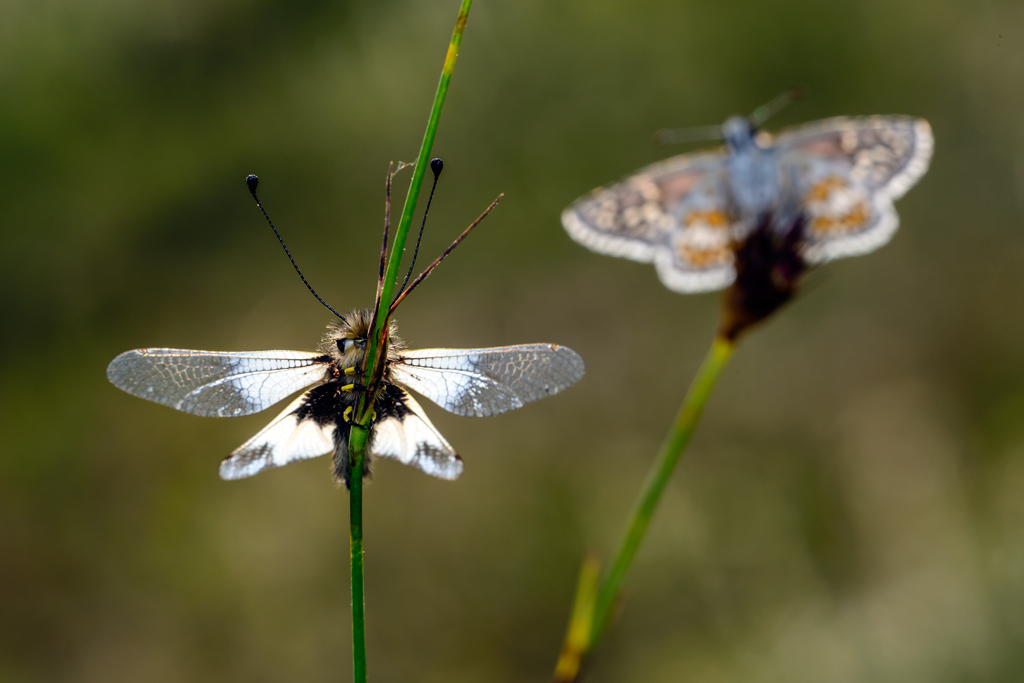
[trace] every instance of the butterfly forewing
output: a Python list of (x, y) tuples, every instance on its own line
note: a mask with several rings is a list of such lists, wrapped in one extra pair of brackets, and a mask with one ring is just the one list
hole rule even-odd
[(371, 433), (368, 448), (371, 457), (389, 458), (414, 467), (429, 475), (443, 479), (454, 480), (463, 472), (463, 462), (456, 452), (429, 420), (418, 403), (407, 392), (396, 386), (387, 386), (384, 404), (380, 408), (381, 414)]
[(424, 396), (450, 412), (463, 416), (491, 417), (568, 388), (583, 376), (584, 364), (579, 355), (567, 347), (551, 344), (531, 344), (514, 346), (474, 349), (427, 349), (403, 352), (400, 358), (391, 365), (394, 381)]
[(224, 417), (248, 415), (264, 410), (295, 392), (326, 380), (328, 359), (320, 354), (294, 351), (216, 352), (173, 349), (151, 348), (128, 351), (116, 357), (108, 366), (107, 376), (114, 385), (133, 395), (163, 404), (184, 412), (204, 416)]
[(735, 277), (731, 244), (744, 230), (730, 214), (727, 181), (726, 154), (718, 152), (681, 155), (646, 167), (618, 184), (597, 190), (579, 200), (563, 212), (562, 221), (568, 233), (576, 240), (594, 251), (644, 262), (654, 261), (661, 281), (672, 290), (687, 292), (714, 290), (728, 285)]
[(307, 416), (303, 416), (303, 407), (308, 395), (303, 393), (262, 430), (233, 452), (222, 462), (219, 470), (221, 478), (231, 480), (246, 478), (268, 469), (282, 466), (295, 461), (317, 457), (332, 452), (335, 447), (333, 422), (322, 424)]
[(848, 169), (852, 180), (864, 185), (874, 191), (886, 193), (891, 199), (899, 199), (926, 172), (933, 148), (933, 139), (930, 127), (926, 120), (905, 116), (838, 117), (793, 127), (779, 132), (775, 138), (775, 146), (783, 156), (782, 166), (793, 159), (792, 154), (805, 154), (820, 160), (841, 161)]

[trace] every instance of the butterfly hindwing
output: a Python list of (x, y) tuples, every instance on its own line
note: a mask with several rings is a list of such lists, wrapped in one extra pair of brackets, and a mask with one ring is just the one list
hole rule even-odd
[(568, 388), (583, 376), (585, 367), (581, 357), (569, 347), (551, 344), (529, 344), (513, 346), (472, 349), (426, 349), (403, 352), (390, 368), (396, 382), (424, 396), (450, 412), (463, 416), (487, 417), (506, 412)]
[(887, 243), (898, 228), (898, 217), (893, 205), (927, 171), (933, 147), (932, 131), (926, 120), (904, 116), (876, 116), (863, 118), (843, 117), (824, 120), (782, 131), (774, 141), (779, 154), (780, 176), (800, 202), (807, 219), (804, 256), (807, 263), (816, 264), (837, 258), (867, 253)]
[(370, 434), (367, 451), (372, 458), (381, 457), (395, 460), (414, 467), (429, 475), (448, 480), (456, 479), (463, 472), (463, 462), (453, 448), (432, 424), (420, 406), (406, 391), (394, 384), (388, 384), (375, 404), (378, 414)]
[(649, 166), (615, 185), (599, 189), (580, 199), (563, 212), (562, 221), (567, 232), (578, 242), (597, 252), (655, 264), (660, 278), (668, 288), (682, 292), (693, 292), (719, 289), (731, 283), (735, 276), (731, 243), (741, 228), (730, 219), (726, 157), (722, 151), (681, 155)]
[(223, 479), (232, 480), (249, 477), (265, 470), (285, 465), (295, 461), (317, 457), (329, 453), (335, 449), (334, 422), (330, 420), (318, 420), (309, 412), (310, 391), (296, 399), (270, 423), (244, 444), (231, 453), (220, 465), (220, 475)]
[(116, 357), (107, 367), (107, 376), (114, 385), (133, 395), (163, 404), (184, 412), (202, 416), (225, 417), (248, 415), (264, 410), (293, 393), (326, 380), (328, 358), (320, 354), (294, 351), (218, 352), (157, 348), (148, 348), (125, 352)]

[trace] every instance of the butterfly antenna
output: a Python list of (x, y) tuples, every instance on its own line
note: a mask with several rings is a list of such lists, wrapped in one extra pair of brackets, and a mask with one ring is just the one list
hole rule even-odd
[(495, 207), (503, 197), (503, 192), (489, 205), (485, 211), (464, 230), (443, 253), (432, 262), (412, 283), (409, 287), (398, 296), (389, 309), (389, 317), (401, 302), (406, 297), (441, 263), (459, 244)]
[(415, 265), (423, 234), (427, 217), (439, 177), (443, 169), (443, 161), (439, 158), (434, 158), (430, 163), (430, 167), (434, 177), (432, 186), (419, 232), (411, 263), (403, 282), (399, 290), (396, 294), (392, 304), (405, 289)]
[(319, 302), (344, 322), (346, 322), (346, 318), (329, 305), (318, 295), (305, 278), (300, 270), (286, 245), (261, 203), (257, 195), (258, 177), (255, 175), (249, 174), (246, 179), (247, 186), (256, 203), (279, 241), (295, 270), (304, 284)]
[(699, 141), (710, 141), (723, 139), (722, 131), (720, 126), (701, 126), (679, 129), (660, 129), (654, 135), (655, 143), (662, 146)]
[(756, 128), (761, 126), (771, 117), (790, 104), (803, 98), (803, 89), (798, 86), (794, 86), (775, 97), (767, 103), (756, 108), (752, 114), (748, 117), (748, 121)]

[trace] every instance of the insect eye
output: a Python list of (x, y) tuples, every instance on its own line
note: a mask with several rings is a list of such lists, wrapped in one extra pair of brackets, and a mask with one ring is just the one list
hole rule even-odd
[(336, 344), (339, 350), (343, 355), (355, 347), (362, 350), (365, 346), (365, 339), (356, 339), (345, 338), (337, 340)]

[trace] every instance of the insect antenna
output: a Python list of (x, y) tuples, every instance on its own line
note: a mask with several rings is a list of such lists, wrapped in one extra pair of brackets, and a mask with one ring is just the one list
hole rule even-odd
[(412, 283), (408, 288), (399, 295), (391, 305), (388, 312), (389, 317), (401, 302), (407, 296), (441, 263), (459, 244), (493, 209), (503, 197), (503, 192), (489, 205), (485, 211), (466, 228), (441, 255), (434, 260)]
[(793, 86), (763, 105), (759, 106), (747, 119), (755, 129), (759, 127), (772, 116), (790, 104), (803, 98), (803, 89), (798, 86)]
[[(393, 162), (389, 162), (386, 178), (385, 222), (380, 260), (377, 288), (369, 326), (369, 330), (375, 330), (381, 301), (386, 270), (387, 249), (390, 225), (391, 197), (391, 187), (394, 176), (404, 168), (413, 164), (400, 161), (397, 169), (394, 168)], [(381, 333), (386, 334), (386, 330)]]
[[(398, 167), (394, 169), (394, 163), (390, 161), (386, 177), (385, 219), (376, 296), (368, 329), (371, 334), (376, 330), (386, 272), (386, 266), (390, 225), (391, 197), (392, 181), (396, 174), (405, 168), (414, 164), (399, 161)], [(367, 395), (375, 396), (379, 377), (376, 373), (379, 368), (386, 358), (386, 352), (382, 351), (376, 355), (374, 374), (376, 378), (367, 389)], [(387, 319), (381, 330), (377, 348), (382, 350), (388, 334)]]
[(390, 222), (391, 198), (391, 188), (392, 180), (395, 174), (393, 162), (389, 163), (386, 179), (385, 222), (383, 236), (376, 295), (373, 310), (374, 311), (369, 329), (374, 330), (382, 292), (386, 269), (386, 261)]
[(257, 195), (258, 177), (255, 175), (249, 174), (246, 179), (247, 186), (256, 203), (279, 241), (295, 270), (304, 284), (319, 302), (344, 322), (346, 322), (346, 318), (329, 305), (318, 295), (305, 278), (296, 263), (285, 243), (261, 203)]
[(392, 306), (404, 290), (408, 282), (414, 267), (420, 246), (425, 226), (425, 224), (439, 177), (443, 169), (443, 161), (439, 158), (434, 158), (430, 163), (430, 167), (434, 177), (432, 186), (419, 232), (411, 263), (403, 282), (392, 302)]
[(656, 144), (664, 146), (683, 143), (701, 141), (719, 140), (723, 139), (721, 126), (704, 126), (675, 129), (660, 129), (654, 135), (654, 139)]

